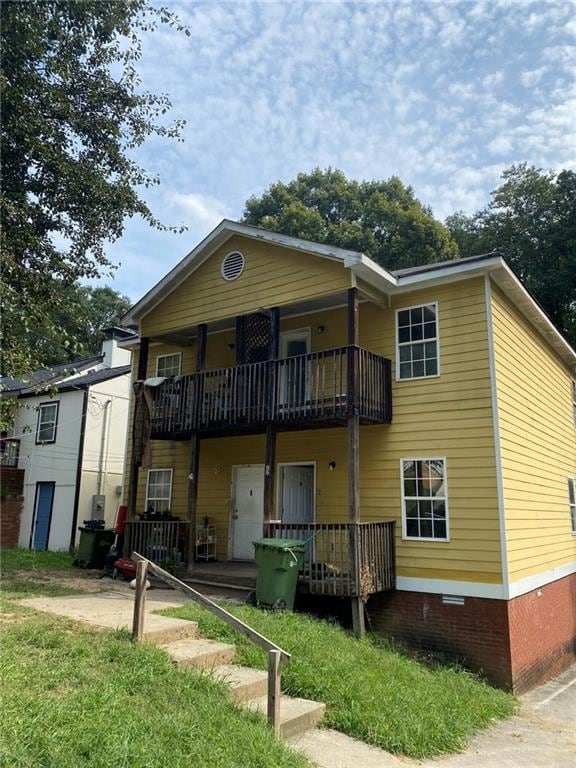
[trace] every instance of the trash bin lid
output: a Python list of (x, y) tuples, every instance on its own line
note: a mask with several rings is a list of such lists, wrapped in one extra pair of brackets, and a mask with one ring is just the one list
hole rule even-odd
[(257, 547), (282, 550), (287, 550), (304, 551), (304, 546), (305, 542), (299, 539), (264, 538), (253, 542), (254, 546)]

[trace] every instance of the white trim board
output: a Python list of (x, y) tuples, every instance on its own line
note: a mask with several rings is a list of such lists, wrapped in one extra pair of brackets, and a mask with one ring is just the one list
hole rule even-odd
[(423, 593), (456, 595), (461, 596), (505, 600), (510, 600), (516, 598), (566, 577), (576, 573), (576, 561), (571, 563), (525, 578), (511, 584), (508, 589), (502, 584), (492, 584), (476, 582), (416, 578), (398, 576), (396, 582), (396, 590), (401, 591), (411, 591)]
[(485, 300), (488, 343), (491, 395), (491, 400), (496, 473), (500, 544), (501, 563), (503, 582), (506, 593), (509, 593), (509, 574), (506, 533), (506, 522), (503, 480), (502, 457), (501, 451), (497, 387), (495, 363), (495, 356), (492, 309), (492, 297), (490, 277), (487, 273), (485, 277)]

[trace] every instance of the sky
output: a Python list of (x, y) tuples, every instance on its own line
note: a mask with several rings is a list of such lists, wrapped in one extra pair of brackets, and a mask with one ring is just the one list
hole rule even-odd
[(185, 234), (157, 233), (139, 218), (128, 221), (123, 237), (108, 248), (109, 255), (119, 266), (110, 285), (136, 301), (225, 217), (240, 219), (247, 197), (261, 193), (276, 180), (286, 181), (317, 166), (340, 168), (350, 179), (384, 179), (396, 174), (441, 220), (458, 209), (470, 214), (486, 205), (503, 169), (520, 160), (547, 169), (576, 168), (576, 2), (531, 2), (527, 0), (495, 0), (472, 2), (240, 2), (165, 2), (190, 29), (190, 37), (166, 26), (143, 37), (143, 55), (138, 67), (146, 90), (169, 95), (173, 104), (171, 119), (186, 119), (182, 142), (152, 137), (134, 155), (149, 172), (159, 174), (161, 185), (141, 194), (164, 224), (189, 227)]

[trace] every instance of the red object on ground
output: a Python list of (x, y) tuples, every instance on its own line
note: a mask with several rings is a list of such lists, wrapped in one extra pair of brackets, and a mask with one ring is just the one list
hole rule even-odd
[(133, 561), (128, 559), (120, 558), (115, 562), (114, 566), (117, 570), (121, 572), (125, 579), (131, 579), (135, 578), (136, 572), (136, 563)]
[(117, 535), (122, 535), (125, 533), (125, 529), (127, 516), (127, 505), (119, 505), (116, 517), (115, 531)]

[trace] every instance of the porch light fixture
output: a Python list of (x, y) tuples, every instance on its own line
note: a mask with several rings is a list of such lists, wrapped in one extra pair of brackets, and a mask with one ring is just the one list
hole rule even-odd
[(323, 334), (325, 330), (325, 326), (323, 325), (318, 325), (316, 328), (316, 333), (319, 335)]
[(330, 471), (334, 471), (336, 467), (336, 463), (333, 459), (332, 461), (330, 461), (328, 466), (329, 466)]

